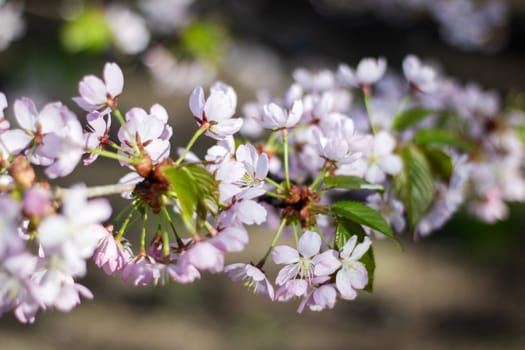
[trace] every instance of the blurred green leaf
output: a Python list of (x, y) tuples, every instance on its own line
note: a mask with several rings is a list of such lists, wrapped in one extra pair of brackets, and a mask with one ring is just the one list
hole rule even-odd
[(402, 131), (416, 124), (420, 121), (424, 119), (434, 113), (434, 111), (425, 109), (420, 107), (416, 107), (411, 109), (404, 111), (394, 117), (393, 123), (392, 125), (392, 129), (398, 131)]
[(394, 185), (398, 196), (404, 205), (411, 228), (414, 228), (416, 224), (426, 211), (433, 200), (435, 189), (430, 165), (423, 152), (416, 145), (410, 145), (401, 150), (401, 155), (403, 162), (403, 168), (401, 173), (394, 177)]
[(224, 54), (227, 41), (227, 33), (225, 28), (219, 24), (214, 22), (199, 21), (195, 20), (181, 31), (180, 37), (182, 49), (194, 56), (214, 64), (219, 64)]
[(453, 162), (450, 156), (441, 149), (427, 147), (422, 149), (430, 165), (432, 172), (437, 177), (447, 182), (449, 181), (452, 175), (454, 169)]
[(61, 29), (61, 40), (62, 44), (66, 50), (74, 53), (84, 51), (92, 53), (99, 53), (111, 44), (112, 38), (112, 34), (104, 12), (96, 8), (88, 8), (77, 17), (70, 21), (65, 22)]
[(330, 188), (339, 188), (353, 190), (374, 190), (378, 191), (383, 192), (384, 190), (383, 186), (367, 182), (361, 178), (356, 176), (338, 175), (333, 176), (328, 176), (324, 178), (324, 183)]
[(450, 131), (442, 129), (429, 128), (427, 129), (422, 129), (418, 130), (415, 136), (415, 142), (420, 145), (445, 146), (450, 146), (462, 149), (463, 150), (468, 150), (473, 147), (466, 141), (456, 134)]

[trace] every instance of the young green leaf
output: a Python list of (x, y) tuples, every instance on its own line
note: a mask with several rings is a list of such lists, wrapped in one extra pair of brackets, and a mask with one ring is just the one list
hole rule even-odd
[(394, 241), (400, 246), (398, 239), (394, 235), (391, 228), (381, 214), (373, 209), (362, 203), (353, 201), (338, 201), (332, 207), (332, 212), (337, 216), (362, 225), (367, 226), (380, 232)]
[(373, 190), (383, 192), (384, 190), (383, 186), (367, 182), (361, 178), (356, 176), (340, 175), (335, 175), (333, 176), (328, 176), (324, 178), (324, 182), (328, 188), (337, 188), (353, 190)]
[(198, 220), (204, 220), (209, 212), (211, 214), (216, 214), (218, 210), (219, 195), (218, 184), (214, 177), (202, 167), (194, 164), (185, 164), (187, 165), (170, 167), (164, 170), (164, 174), (170, 183), (170, 193), (178, 199), (182, 218), (187, 228), (191, 230), (196, 226), (193, 216), (196, 212)]
[(194, 179), (189, 170), (184, 167), (171, 167), (164, 170), (164, 174), (171, 186), (170, 189), (170, 193), (175, 196), (178, 200), (180, 212), (184, 223), (189, 230), (193, 230), (194, 228), (193, 214), (196, 210), (199, 199), (198, 191)]
[(401, 150), (401, 156), (403, 160), (403, 171), (394, 178), (394, 185), (398, 196), (404, 205), (408, 218), (409, 223), (412, 229), (429, 207), (433, 199), (435, 190), (434, 183), (429, 163), (425, 156), (417, 146), (411, 145)]
[(430, 115), (434, 113), (434, 111), (425, 109), (420, 107), (416, 107), (411, 109), (404, 111), (394, 117), (393, 123), (392, 125), (392, 129), (398, 131), (402, 131), (412, 126), (421, 121)]

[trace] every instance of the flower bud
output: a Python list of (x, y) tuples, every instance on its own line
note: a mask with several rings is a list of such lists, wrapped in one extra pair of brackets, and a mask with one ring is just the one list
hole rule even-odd
[(138, 164), (135, 165), (135, 169), (139, 175), (145, 178), (147, 178), (150, 174), (152, 170), (153, 163), (151, 159), (148, 155), (144, 154), (144, 155)]
[(13, 178), (17, 184), (23, 188), (30, 188), (35, 183), (36, 177), (34, 170), (30, 164), (24, 156), (20, 155), (14, 159), (10, 168), (9, 173)]

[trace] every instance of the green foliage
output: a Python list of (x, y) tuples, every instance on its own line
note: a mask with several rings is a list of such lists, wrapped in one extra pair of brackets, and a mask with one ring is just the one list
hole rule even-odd
[(361, 240), (366, 234), (366, 233), (360, 224), (358, 224), (352, 221), (343, 219), (344, 218), (340, 218), (337, 222), (336, 234), (335, 239), (335, 245), (338, 250), (342, 249), (344, 245), (352, 235), (357, 235)]
[(448, 182), (452, 175), (454, 169), (453, 162), (450, 156), (442, 150), (437, 148), (429, 147), (422, 148), (431, 168), (433, 174), (438, 178), (444, 181)]
[[(338, 249), (341, 250), (344, 245), (353, 235), (357, 235), (358, 239), (358, 242), (362, 242), (366, 234), (362, 227), (358, 224), (354, 222), (348, 220), (340, 219), (337, 224), (336, 234), (336, 238), (335, 242)], [(373, 247), (371, 246), (368, 251), (364, 254), (360, 260), (365, 266), (367, 270), (368, 276), (368, 283), (365, 287), (364, 290), (369, 292), (373, 292), (373, 288), (375, 271), (376, 266), (375, 259), (373, 251)]]
[(84, 51), (92, 53), (99, 53), (109, 46), (112, 40), (112, 34), (105, 15), (101, 9), (91, 8), (87, 8), (84, 12), (74, 19), (65, 23), (61, 29), (61, 40), (62, 44), (66, 50), (74, 53)]
[(389, 225), (380, 213), (364, 204), (359, 202), (351, 201), (338, 201), (332, 207), (332, 211), (337, 217), (342, 218), (355, 223), (369, 227), (382, 233), (394, 241), (400, 246), (398, 239), (394, 235)]
[(472, 148), (470, 144), (455, 133), (444, 129), (429, 128), (425, 129), (418, 130), (415, 136), (415, 142), (420, 145), (435, 146), (450, 146), (458, 148), (464, 150), (468, 150)]
[(420, 107), (417, 107), (404, 111), (394, 117), (393, 123), (392, 125), (392, 129), (398, 131), (402, 131), (416, 124), (424, 119), (434, 113), (434, 111), (425, 109)]
[(422, 151), (416, 145), (409, 145), (401, 150), (401, 155), (403, 162), (403, 171), (394, 178), (394, 185), (398, 196), (404, 205), (408, 218), (409, 224), (412, 229), (415, 225), (424, 214), (430, 205), (433, 199), (435, 190), (434, 183), (429, 162)]
[(227, 38), (227, 34), (225, 28), (219, 24), (214, 22), (199, 21), (195, 20), (181, 31), (180, 37), (182, 49), (195, 57), (199, 58), (214, 64), (219, 64), (224, 54)]
[(170, 167), (164, 170), (164, 174), (168, 180), (171, 186), (169, 192), (169, 194), (177, 198), (179, 202), (179, 206), (182, 218), (187, 228), (193, 232), (196, 226), (194, 221), (193, 214), (197, 214), (197, 225), (200, 221), (205, 219), (208, 213), (215, 215), (218, 211), (219, 195), (218, 183), (210, 173), (200, 166), (192, 164), (186, 164), (186, 165)]
[(333, 176), (328, 176), (324, 178), (324, 182), (328, 188), (337, 188), (353, 190), (375, 190), (381, 192), (385, 191), (384, 190), (383, 186), (367, 182), (363, 179), (359, 177), (355, 176), (339, 175)]

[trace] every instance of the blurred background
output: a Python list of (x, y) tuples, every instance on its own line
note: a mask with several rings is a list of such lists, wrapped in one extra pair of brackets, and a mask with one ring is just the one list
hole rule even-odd
[[(292, 80), (292, 71), (298, 67), (313, 69), (335, 69), (340, 61), (353, 65), (366, 56), (386, 56), (390, 68), (398, 71), (403, 57), (411, 52), (440, 65), (444, 72), (464, 83), (474, 81), (501, 94), (502, 98), (516, 91), (525, 91), (525, 0), (496, 1), (458, 0), (254, 0), (36, 1), (0, 1), (0, 90), (7, 94), (9, 103), (22, 96), (34, 98), (39, 106), (60, 99), (82, 117), (82, 113), (70, 99), (77, 94), (77, 82), (86, 74), (101, 75), (104, 61), (118, 61), (125, 73), (125, 89), (119, 105), (123, 112), (135, 106), (147, 109), (156, 101), (167, 107), (174, 130), (173, 147), (184, 146), (196, 128), (187, 106), (189, 92), (197, 85), (207, 86), (217, 78), (235, 87), (241, 103), (254, 99), (260, 90), (278, 97)], [(194, 284), (136, 288), (118, 278), (109, 278), (91, 265), (88, 277), (82, 282), (95, 293), (94, 301), (85, 301), (68, 315), (55, 311), (40, 313), (34, 325), (20, 325), (10, 313), (0, 319), (0, 349), (221, 349), (522, 349), (525, 342), (525, 297), (524, 207), (512, 206), (509, 220), (493, 225), (481, 224), (460, 213), (443, 230), (415, 243), (410, 236), (402, 237), (405, 248), (402, 253), (387, 240), (375, 243), (377, 265), (374, 294), (362, 293), (354, 302), (339, 302), (333, 311), (295, 313), (297, 303), (272, 303), (221, 275), (207, 275)], [(126, 171), (102, 160), (89, 167), (81, 168), (63, 184), (81, 181), (94, 185), (116, 182)], [(255, 227), (247, 252), (229, 256), (231, 262), (243, 261), (265, 249), (272, 234)], [(115, 197), (116, 209), (124, 203)], [(202, 142), (200, 152), (209, 144)]]

